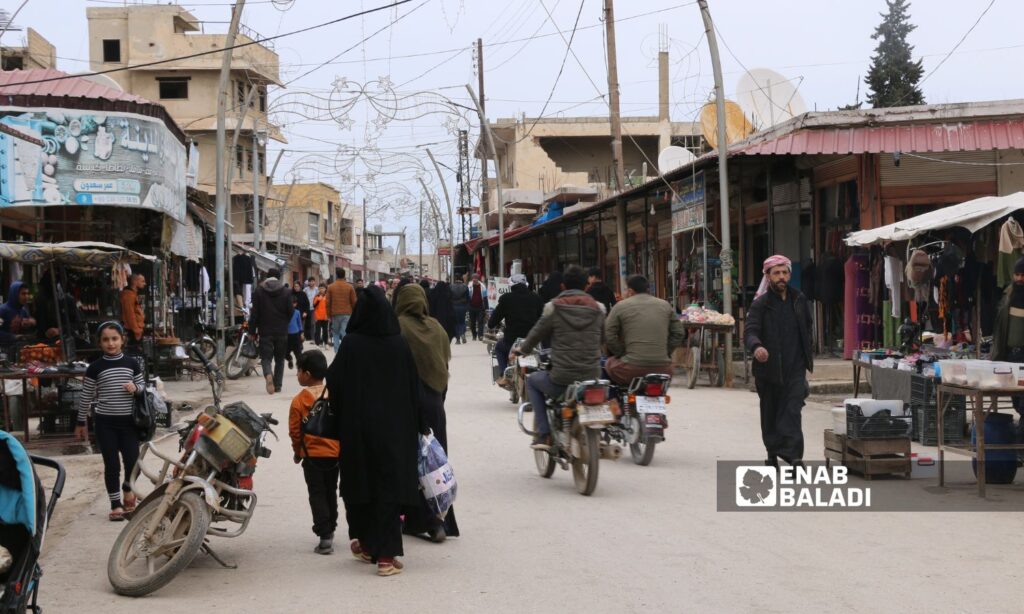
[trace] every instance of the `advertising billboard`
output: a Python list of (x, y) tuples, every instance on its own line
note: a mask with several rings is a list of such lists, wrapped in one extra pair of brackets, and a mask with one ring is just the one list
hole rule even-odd
[(675, 234), (700, 228), (705, 225), (706, 212), (704, 172), (702, 171), (695, 174), (691, 179), (682, 181), (677, 185), (676, 192), (673, 198), (671, 207), (672, 215), (672, 233)]
[(101, 205), (139, 208), (162, 212), (179, 221), (184, 221), (186, 206), (186, 149), (161, 120), (131, 113), (51, 108), (0, 107), (0, 208), (19, 206), (84, 206)]

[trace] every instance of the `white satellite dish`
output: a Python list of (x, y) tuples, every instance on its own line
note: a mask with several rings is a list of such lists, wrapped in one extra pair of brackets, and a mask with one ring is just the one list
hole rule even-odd
[(83, 73), (74, 75), (78, 78), (90, 81), (99, 85), (107, 87), (119, 91), (124, 92), (123, 88), (117, 81), (105, 74), (95, 74)]
[(692, 152), (685, 148), (677, 146), (669, 146), (660, 152), (658, 158), (658, 169), (661, 175), (687, 164), (696, 159), (696, 157)]
[(736, 97), (746, 112), (752, 114), (757, 129), (762, 130), (781, 123), (806, 112), (806, 105), (797, 90), (802, 78), (788, 79), (772, 69), (758, 68), (749, 71), (741, 76), (737, 84)]

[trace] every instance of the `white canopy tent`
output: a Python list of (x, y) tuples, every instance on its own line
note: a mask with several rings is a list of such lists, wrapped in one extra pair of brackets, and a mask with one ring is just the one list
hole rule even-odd
[(850, 233), (844, 241), (850, 246), (866, 246), (882, 242), (905, 241), (927, 232), (955, 227), (962, 227), (973, 233), (996, 221), (1016, 211), (1024, 209), (1024, 192), (1017, 192), (1006, 196), (985, 197), (946, 207), (898, 222), (877, 228)]

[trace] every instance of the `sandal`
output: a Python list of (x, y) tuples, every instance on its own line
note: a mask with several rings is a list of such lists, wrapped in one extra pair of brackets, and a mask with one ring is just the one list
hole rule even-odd
[(136, 496), (132, 493), (125, 493), (123, 511), (124, 509), (124, 514), (129, 514), (133, 513), (136, 509), (138, 500)]
[(123, 508), (116, 508), (110, 512), (108, 516), (108, 520), (113, 522), (117, 522), (125, 520), (125, 513)]
[(371, 564), (374, 562), (372, 557), (362, 549), (361, 545), (358, 540), (353, 540), (350, 544), (350, 549), (354, 557), (361, 562)]

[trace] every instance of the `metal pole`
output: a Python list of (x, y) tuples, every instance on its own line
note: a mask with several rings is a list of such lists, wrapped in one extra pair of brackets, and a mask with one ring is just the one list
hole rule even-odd
[[(218, 330), (217, 349), (218, 360), (224, 360), (224, 339), (223, 339), (225, 296), (225, 220), (228, 204), (228, 186), (224, 184), (224, 166), (226, 131), (225, 121), (227, 89), (233, 52), (229, 50), (223, 53), (218, 85), (217, 105), (216, 158), (215, 170), (216, 178), (216, 211), (215, 232), (216, 254), (215, 258), (216, 278), (216, 325)], [(237, 0), (233, 6), (230, 24), (225, 40), (225, 48), (233, 48), (245, 0)]]
[(251, 169), (253, 181), (253, 214), (254, 218), (253, 237), (253, 245), (256, 250), (259, 250), (260, 240), (260, 218), (259, 195), (259, 159), (258, 140), (254, 122), (252, 137), (253, 155), (253, 168)]
[(422, 279), (423, 273), (423, 203), (423, 199), (420, 199), (419, 206), (418, 238), (419, 243), (418, 250), (418, 274)]
[[(478, 110), (481, 116), (485, 115), (484, 66), (484, 61), (482, 39), (477, 38), (477, 56), (478, 84), (480, 95), (480, 99), (477, 105)], [(487, 170), (487, 160), (484, 156), (481, 160), (481, 214), (486, 214), (489, 210), (490, 203), (487, 182), (488, 171)], [(495, 160), (496, 168), (497, 170), (497, 160)]]
[[(274, 177), (276, 170), (285, 150), (283, 149), (278, 151), (275, 161), (270, 172), (266, 177), (266, 180), (264, 192), (264, 210), (269, 209), (268, 200)], [(265, 239), (263, 234), (261, 232), (261, 245), (256, 246), (259, 251), (265, 251)], [(344, 215), (344, 209), (341, 214)]]
[(366, 200), (365, 196), (363, 200), (362, 223), (362, 256), (363, 264), (362, 262), (363, 270), (362, 272), (364, 280), (367, 272), (367, 262), (366, 258), (367, 250), (366, 244), (367, 240), (366, 227), (367, 206)]
[[(617, 76), (617, 64), (615, 38), (613, 0), (604, 0), (604, 16), (606, 32), (608, 67), (609, 109), (612, 140), (611, 144), (616, 186), (616, 192), (622, 192), (625, 187), (624, 161), (622, 151), (622, 134), (620, 114), (619, 86)], [(620, 292), (624, 292), (626, 285), (626, 263), (627, 245), (626, 238), (627, 230), (625, 201), (619, 201), (616, 205), (617, 247), (619, 262), (618, 272)]]
[(466, 84), (466, 88), (477, 109), (481, 124), (481, 133), (484, 138), (495, 164), (496, 172), (496, 188), (498, 203), (498, 213), (499, 227), (498, 231), (499, 243), (498, 277), (504, 276), (504, 219), (503, 212), (504, 206), (502, 192), (501, 170), (498, 160), (492, 132), (481, 103), (478, 99), (471, 85)]
[[(449, 235), (449, 246), (450, 254), (453, 253), (454, 245), (454, 229), (452, 204), (450, 198), (440, 167), (429, 148), (426, 148), (426, 152), (434, 166), (442, 186), (448, 209)], [(453, 258), (449, 257), (449, 279), (454, 279), (453, 264)], [(440, 263), (438, 269), (440, 272)]]
[(292, 181), (285, 195), (285, 199), (282, 203), (278, 217), (277, 242), (277, 253), (279, 256), (282, 252), (282, 230), (284, 218), (287, 211), (287, 207), (292, 189), (297, 181), (297, 177), (292, 179)]
[[(721, 220), (721, 238), (722, 248), (721, 252), (723, 307), (723, 313), (732, 314), (732, 280), (731, 276), (732, 260), (731, 236), (729, 202), (729, 185), (727, 168), (728, 146), (726, 126), (725, 95), (720, 60), (713, 22), (708, 9), (707, 0), (698, 0), (704, 24), (712, 62), (716, 92), (716, 109), (718, 120), (717, 133)], [(725, 387), (731, 387), (733, 382), (732, 346), (732, 331), (726, 334), (725, 345)]]

